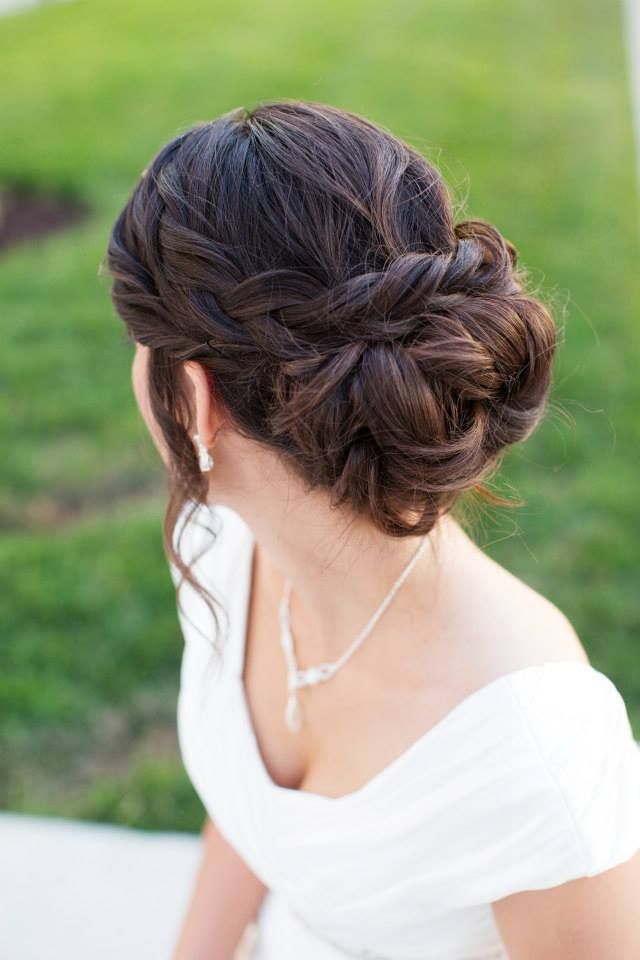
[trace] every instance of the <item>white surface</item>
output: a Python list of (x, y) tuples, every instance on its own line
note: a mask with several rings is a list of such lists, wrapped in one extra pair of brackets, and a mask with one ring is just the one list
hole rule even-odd
[(50, 4), (66, 2), (75, 2), (75, 0), (0, 0), (0, 14), (6, 14), (17, 13), (28, 9), (32, 7), (50, 5)]
[[(187, 583), (180, 589), (184, 643), (177, 711), (179, 740), (184, 765), (203, 803), (223, 835), (270, 890), (259, 916), (256, 960), (336, 960), (352, 956), (380, 960), (486, 960), (505, 957), (490, 903), (517, 891), (549, 888), (579, 877), (594, 875), (630, 858), (640, 847), (640, 757), (622, 695), (609, 677), (589, 664), (575, 660), (542, 662), (504, 674), (471, 693), (361, 788), (337, 798), (281, 787), (269, 776), (252, 726), (242, 680), (254, 535), (240, 515), (224, 505), (198, 513), (182, 537), (179, 551), (229, 614), (227, 632), (219, 638), (223, 661), (210, 660), (214, 621), (203, 599)], [(217, 539), (212, 543), (200, 521), (213, 526)]]
[(170, 960), (197, 869), (200, 852), (200, 836), (175, 833), (150, 832), (100, 824), (0, 812), (0, 960), (155, 960)]
[(640, 0), (624, 0), (626, 46), (628, 57), (629, 76), (631, 89), (631, 102), (636, 143), (636, 163), (639, 185), (640, 183)]

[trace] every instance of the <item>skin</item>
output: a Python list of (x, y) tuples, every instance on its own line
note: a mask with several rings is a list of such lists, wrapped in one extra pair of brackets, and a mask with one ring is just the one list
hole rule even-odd
[[(403, 602), (392, 602), (365, 642), (329, 682), (300, 691), (305, 723), (300, 733), (289, 732), (282, 719), (286, 695), (286, 668), (277, 633), (277, 610), (286, 576), (292, 583), (291, 618), (300, 667), (336, 659), (362, 629), (418, 546), (418, 538), (393, 539), (383, 536), (372, 524), (331, 509), (323, 496), (301, 491), (296, 481), (271, 452), (236, 434), (198, 362), (185, 362), (193, 417), (189, 434), (199, 433), (216, 461), (210, 476), (210, 502), (227, 505), (244, 517), (256, 539), (249, 607), (244, 683), (251, 717), (266, 768), (276, 783), (329, 796), (341, 796), (362, 786), (471, 693), (505, 673), (548, 660), (589, 660), (571, 624), (557, 607), (488, 557), (449, 515), (439, 518), (426, 549), (398, 593)], [(640, 900), (640, 853), (625, 863), (592, 878), (581, 878), (550, 889), (517, 893), (491, 905), (511, 960), (627, 960), (640, 954), (640, 924), (635, 906)], [(173, 960), (225, 957), (265, 891), (259, 880), (233, 856), (210, 823), (208, 841), (209, 908), (202, 910), (204, 879), (196, 892), (183, 934), (191, 944), (178, 951)], [(132, 382), (138, 406), (163, 461), (168, 462), (161, 435), (150, 413), (146, 392), (147, 348), (138, 344), (132, 368)], [(216, 890), (225, 888), (227, 905), (214, 923), (211, 919)], [(233, 902), (244, 904), (228, 927), (226, 940), (220, 933)], [(232, 864), (230, 885), (219, 880), (225, 857)]]

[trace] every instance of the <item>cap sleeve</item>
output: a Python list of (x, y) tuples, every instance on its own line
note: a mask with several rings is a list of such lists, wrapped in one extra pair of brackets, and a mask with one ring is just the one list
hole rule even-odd
[[(532, 682), (531, 674), (523, 673), (513, 678), (513, 689), (542, 763), (561, 796), (581, 854), (581, 864), (578, 876), (593, 876), (629, 859), (640, 849), (640, 745), (635, 741), (624, 699), (611, 679), (587, 663), (577, 661), (553, 664), (556, 669), (546, 671), (541, 683)], [(557, 884), (576, 876), (573, 870), (571, 876), (557, 877)]]
[(179, 689), (176, 707), (177, 735), (184, 767), (196, 791), (203, 797), (202, 760), (208, 748), (205, 738), (207, 705), (211, 699), (215, 682), (221, 678), (222, 658), (214, 654), (213, 639), (219, 652), (224, 648), (228, 626), (226, 595), (227, 558), (225, 549), (229, 511), (222, 505), (201, 504), (187, 499), (178, 517), (172, 537), (173, 547), (201, 584), (213, 595), (221, 633), (217, 630), (211, 610), (201, 595), (182, 575), (175, 564), (169, 559), (170, 574), (177, 591), (177, 614), (184, 642), (180, 666)]
[[(194, 701), (202, 698), (208, 683), (215, 678), (222, 668), (222, 653), (226, 644), (230, 626), (228, 610), (229, 579), (232, 575), (228, 551), (229, 527), (233, 519), (230, 511), (222, 505), (201, 504), (188, 499), (178, 517), (173, 535), (173, 546), (181, 560), (188, 566), (198, 582), (208, 593), (209, 601), (185, 579), (173, 561), (169, 560), (170, 575), (177, 590), (177, 614), (184, 642), (180, 673), (180, 696), (182, 700)], [(209, 605), (212, 597), (214, 609)]]
[[(218, 504), (204, 504), (191, 500), (187, 500), (177, 518), (172, 538), (173, 547), (178, 556), (213, 599), (222, 634), (219, 638), (221, 648), (227, 631), (225, 601), (232, 572), (228, 550), (228, 543), (235, 515), (229, 508)], [(197, 635), (202, 640), (218, 634), (211, 608), (200, 592), (186, 579), (170, 557), (168, 564), (171, 577), (177, 592), (178, 614), (185, 642), (190, 643)]]
[[(184, 563), (189, 566), (194, 565), (201, 559), (203, 551), (211, 546), (211, 537), (209, 532), (213, 527), (214, 532), (219, 532), (219, 508), (213, 509), (212, 505), (205, 505), (187, 498), (176, 520), (172, 538), (173, 548)], [(169, 558), (169, 569), (173, 583), (177, 587), (183, 576), (173, 561)]]

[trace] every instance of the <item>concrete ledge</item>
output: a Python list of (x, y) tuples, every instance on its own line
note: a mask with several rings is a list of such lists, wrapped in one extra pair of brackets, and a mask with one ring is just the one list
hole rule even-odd
[(198, 835), (145, 831), (94, 823), (0, 812), (0, 957), (15, 960), (88, 960), (140, 960), (147, 957), (156, 960), (170, 960), (192, 889), (200, 858), (200, 839)]
[(640, 182), (640, 0), (624, 0), (623, 4), (625, 36), (631, 97), (632, 119), (636, 143), (636, 166), (639, 184)]

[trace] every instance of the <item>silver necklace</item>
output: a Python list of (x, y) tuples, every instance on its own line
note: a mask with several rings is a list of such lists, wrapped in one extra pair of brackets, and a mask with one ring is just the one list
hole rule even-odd
[(412, 557), (408, 562), (382, 602), (368, 622), (349, 647), (337, 660), (302, 669), (298, 668), (295, 653), (290, 621), (290, 597), (292, 586), (291, 581), (286, 578), (279, 610), (280, 630), (280, 641), (286, 657), (288, 676), (288, 696), (285, 712), (285, 721), (288, 728), (296, 733), (302, 726), (302, 715), (297, 695), (297, 689), (328, 680), (353, 654), (369, 634), (392, 600), (398, 590), (415, 565), (427, 544), (429, 538), (426, 534)]

